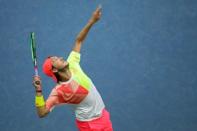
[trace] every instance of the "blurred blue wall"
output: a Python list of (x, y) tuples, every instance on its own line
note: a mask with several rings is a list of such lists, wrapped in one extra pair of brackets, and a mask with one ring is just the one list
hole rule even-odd
[(48, 117), (42, 119), (38, 119), (34, 105), (34, 89), (32, 85), (33, 67), (31, 59), (29, 40), (29, 34), (32, 30), (36, 33), (36, 37), (39, 68), (39, 72), (43, 81), (43, 87), (45, 98), (49, 95), (50, 91), (54, 85), (53, 81), (45, 76), (41, 70), (42, 62), (46, 56), (50, 55), (67, 56), (72, 49), (75, 38), (78, 33), (86, 23), (94, 10), (99, 3), (103, 5), (102, 19), (91, 29), (82, 49), (82, 56), (81, 65), (84, 70), (93, 80), (104, 100), (107, 108), (111, 113), (111, 117), (115, 131), (196, 131), (197, 127), (197, 60), (197, 0), (102, 0), (16, 0), (0, 0), (0, 53), (1, 59), (0, 82), (1, 86), (0, 101), (0, 131), (76, 131), (74, 115), (68, 106), (56, 107)]

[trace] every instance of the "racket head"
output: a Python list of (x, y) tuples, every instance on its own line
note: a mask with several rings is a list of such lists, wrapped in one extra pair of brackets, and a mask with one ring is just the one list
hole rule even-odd
[(34, 67), (37, 66), (36, 59), (37, 61), (36, 48), (35, 37), (35, 33), (33, 32), (31, 32), (30, 37), (31, 50), (33, 65), (34, 63)]
[(31, 32), (30, 37), (30, 43), (31, 47), (32, 59), (34, 68), (35, 76), (38, 76), (38, 72), (37, 61), (36, 46), (35, 37), (35, 33), (33, 32)]

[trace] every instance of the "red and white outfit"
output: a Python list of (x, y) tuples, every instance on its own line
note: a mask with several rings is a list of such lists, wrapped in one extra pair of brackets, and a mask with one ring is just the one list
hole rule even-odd
[(74, 109), (76, 117), (76, 122), (77, 126), (79, 129), (79, 131), (113, 131), (112, 126), (112, 124), (110, 120), (110, 116), (109, 112), (105, 109), (105, 106), (101, 97), (99, 93), (91, 80), (83, 71), (80, 66), (80, 54), (76, 52), (72, 51), (69, 56), (67, 60), (69, 64), (69, 71), (70, 69), (72, 75), (69, 81), (64, 82), (60, 82), (57, 86), (52, 89), (51, 93), (46, 101), (46, 107), (51, 111), (56, 105), (69, 104), (74, 107)]

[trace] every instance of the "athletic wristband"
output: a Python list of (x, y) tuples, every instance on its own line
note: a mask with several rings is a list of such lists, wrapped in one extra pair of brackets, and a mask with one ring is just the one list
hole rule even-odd
[(35, 106), (37, 107), (41, 107), (45, 105), (45, 103), (43, 95), (39, 96), (35, 96)]
[(42, 90), (36, 90), (37, 93), (42, 93)]

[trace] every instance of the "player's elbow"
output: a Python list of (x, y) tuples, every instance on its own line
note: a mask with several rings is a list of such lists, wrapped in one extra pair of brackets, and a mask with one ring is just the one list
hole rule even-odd
[(45, 110), (43, 111), (38, 111), (37, 113), (39, 118), (42, 118), (47, 116), (49, 112), (50, 111)]
[(47, 116), (47, 114), (45, 113), (38, 113), (38, 117), (41, 118), (43, 118)]
[(44, 118), (46, 116), (44, 115), (39, 115), (38, 114), (39, 118)]

